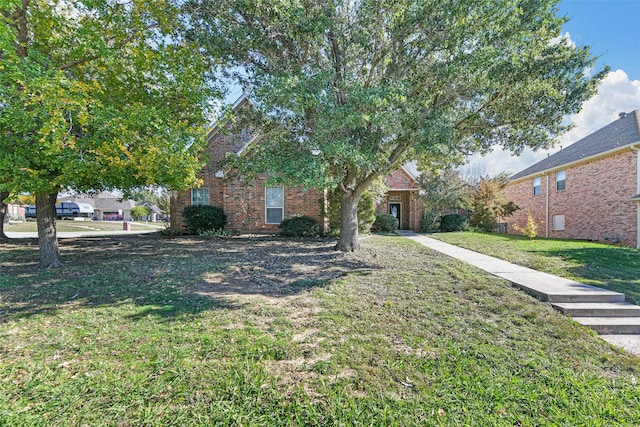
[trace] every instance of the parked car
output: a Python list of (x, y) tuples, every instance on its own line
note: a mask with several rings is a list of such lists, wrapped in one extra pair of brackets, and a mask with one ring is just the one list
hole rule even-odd
[[(56, 219), (90, 218), (92, 218), (94, 211), (93, 206), (87, 203), (69, 202), (64, 202), (56, 205)], [(36, 218), (36, 206), (25, 206), (25, 218), (29, 219), (32, 218)]]

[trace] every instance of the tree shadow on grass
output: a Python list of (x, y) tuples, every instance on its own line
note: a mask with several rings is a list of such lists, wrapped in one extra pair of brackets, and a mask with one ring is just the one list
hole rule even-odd
[(203, 311), (236, 309), (241, 306), (234, 297), (240, 295), (260, 295), (272, 298), (282, 298), (324, 285), (333, 279), (352, 271), (368, 272), (371, 267), (362, 262), (333, 250), (333, 242), (324, 240), (184, 238), (138, 235), (139, 236), (60, 239), (60, 247), (65, 268), (43, 271), (37, 269), (37, 246), (21, 242), (0, 249), (0, 322), (43, 314), (54, 314), (64, 310), (132, 304), (143, 308), (133, 318), (152, 315), (167, 318), (193, 316)]
[(594, 248), (566, 249), (553, 251), (540, 251), (536, 253), (546, 256), (557, 257), (578, 265), (572, 267), (568, 267), (567, 271), (576, 276), (586, 278), (585, 283), (625, 294), (629, 303), (640, 304), (640, 250), (628, 248), (610, 246), (612, 247)]

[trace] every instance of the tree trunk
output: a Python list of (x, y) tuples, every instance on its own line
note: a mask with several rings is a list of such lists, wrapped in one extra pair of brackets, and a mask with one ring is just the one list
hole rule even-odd
[(45, 269), (62, 267), (58, 245), (56, 227), (56, 213), (55, 204), (58, 193), (36, 193), (36, 213), (40, 254), (40, 268)]
[(0, 241), (4, 241), (9, 240), (4, 231), (4, 222), (6, 217), (7, 205), (4, 201), (9, 196), (9, 192), (0, 191)]
[(360, 248), (358, 236), (358, 203), (361, 197), (361, 192), (350, 192), (341, 192), (341, 214), (340, 237), (335, 249), (344, 252), (354, 252), (359, 250)]

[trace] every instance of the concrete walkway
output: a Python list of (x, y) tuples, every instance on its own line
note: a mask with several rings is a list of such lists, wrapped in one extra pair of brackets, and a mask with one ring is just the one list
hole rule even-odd
[(610, 291), (516, 265), (506, 261), (448, 244), (432, 238), (409, 231), (399, 230), (398, 234), (451, 257), (468, 263), (495, 276), (508, 280), (515, 286), (533, 295), (543, 301), (549, 302), (554, 308), (571, 317), (576, 321), (595, 330), (603, 339), (632, 353), (640, 355), (640, 307), (624, 302), (624, 294)]

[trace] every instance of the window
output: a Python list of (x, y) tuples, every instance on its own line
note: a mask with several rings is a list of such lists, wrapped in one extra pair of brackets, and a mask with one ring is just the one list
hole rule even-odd
[(564, 170), (556, 172), (556, 190), (559, 191), (565, 190), (566, 186), (566, 172)]
[(266, 187), (265, 191), (265, 224), (281, 224), (284, 214), (284, 187)]
[(191, 189), (191, 205), (209, 205), (209, 190), (206, 188), (202, 188), (198, 189)]
[(554, 215), (552, 218), (552, 229), (556, 231), (561, 231), (565, 230), (565, 215)]
[(533, 195), (540, 195), (541, 193), (541, 178), (539, 177), (533, 179)]

